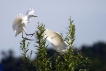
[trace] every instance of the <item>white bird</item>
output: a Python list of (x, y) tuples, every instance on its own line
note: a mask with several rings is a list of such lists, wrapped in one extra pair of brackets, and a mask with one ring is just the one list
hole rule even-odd
[(47, 29), (45, 29), (44, 33), (44, 37), (48, 39), (47, 40), (51, 42), (52, 45), (57, 52), (62, 52), (63, 53), (67, 52), (68, 47), (69, 49), (68, 45), (63, 39), (60, 34), (51, 30)]
[(27, 34), (25, 30), (25, 28), (30, 21), (30, 18), (33, 17), (38, 17), (34, 15), (34, 9), (32, 8), (30, 8), (27, 12), (25, 16), (22, 15), (24, 14), (18, 14), (14, 20), (12, 26), (14, 32), (15, 30), (15, 37), (22, 32), (22, 39), (23, 37), (23, 32), (27, 35), (33, 35), (31, 34)]

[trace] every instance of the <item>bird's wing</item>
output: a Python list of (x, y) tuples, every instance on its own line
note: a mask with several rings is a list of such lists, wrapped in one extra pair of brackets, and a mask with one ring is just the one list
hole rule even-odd
[(67, 51), (68, 47), (68, 44), (65, 42), (64, 41), (60, 34), (58, 34), (58, 33), (48, 29), (45, 29), (44, 33), (44, 37), (47, 37), (47, 40), (51, 42), (57, 52), (62, 52), (62, 53)]
[(48, 40), (53, 44), (57, 46), (62, 43), (64, 42), (60, 34), (57, 33), (51, 30), (47, 29), (44, 31), (44, 35), (46, 35), (43, 37), (47, 37), (47, 41)]
[(15, 30), (16, 32), (16, 30), (18, 26), (19, 25), (20, 25), (23, 19), (23, 15), (22, 14), (18, 14), (20, 15), (17, 15), (13, 22), (12, 27), (14, 32)]
[(23, 31), (24, 31), (24, 29), (23, 24), (19, 24), (17, 27), (15, 37)]
[(34, 14), (34, 10), (35, 9), (31, 8), (26, 12), (26, 15), (31, 14), (29, 15)]

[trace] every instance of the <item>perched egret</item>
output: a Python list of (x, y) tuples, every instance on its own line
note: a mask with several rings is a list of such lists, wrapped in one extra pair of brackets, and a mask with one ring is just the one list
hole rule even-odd
[(38, 17), (34, 15), (34, 9), (32, 8), (30, 8), (27, 12), (25, 16), (22, 15), (24, 14), (18, 14), (14, 20), (12, 26), (14, 32), (15, 30), (15, 37), (22, 32), (22, 38), (25, 38), (23, 36), (23, 32), (27, 35), (34, 35), (32, 34), (27, 34), (25, 30), (25, 28), (30, 21), (30, 18), (33, 17)]
[(48, 39), (47, 40), (51, 42), (52, 45), (57, 52), (62, 52), (63, 53), (67, 52), (68, 47), (69, 49), (68, 45), (63, 39), (60, 34), (51, 30), (47, 29), (45, 29), (44, 33), (44, 37)]

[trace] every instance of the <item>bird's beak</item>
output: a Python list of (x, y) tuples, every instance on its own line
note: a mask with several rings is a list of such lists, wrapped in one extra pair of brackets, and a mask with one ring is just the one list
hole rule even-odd
[(34, 15), (33, 15), (33, 17), (38, 17)]

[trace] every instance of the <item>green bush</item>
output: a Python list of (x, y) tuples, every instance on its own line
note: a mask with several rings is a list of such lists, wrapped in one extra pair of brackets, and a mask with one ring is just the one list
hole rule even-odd
[[(87, 57), (84, 57), (81, 53), (81, 52), (74, 53), (75, 50), (73, 48), (73, 43), (75, 39), (75, 25), (74, 25), (72, 20), (71, 19), (70, 17), (69, 21), (69, 25), (67, 29), (69, 31), (66, 33), (67, 35), (65, 39), (66, 43), (67, 42), (69, 46), (69, 48), (66, 53), (60, 54), (62, 53), (55, 52), (52, 56), (48, 56), (47, 49), (48, 46), (46, 44), (46, 38), (43, 38), (43, 33), (45, 30), (45, 25), (38, 23), (38, 26), (36, 27), (37, 29), (35, 32), (34, 39), (35, 37), (35, 43), (34, 45), (36, 46), (33, 46), (38, 48), (36, 49), (40, 52), (34, 53), (37, 54), (37, 58), (35, 60), (31, 61), (31, 59), (32, 51), (30, 51), (28, 46), (31, 41), (23, 39), (21, 42), (21, 48), (20, 46), (23, 56), (24, 56), (23, 60), (25, 61), (25, 64), (21, 64), (26, 67), (26, 70), (24, 71), (89, 71), (90, 61)], [(30, 52), (30, 54), (28, 57), (28, 52)]]

